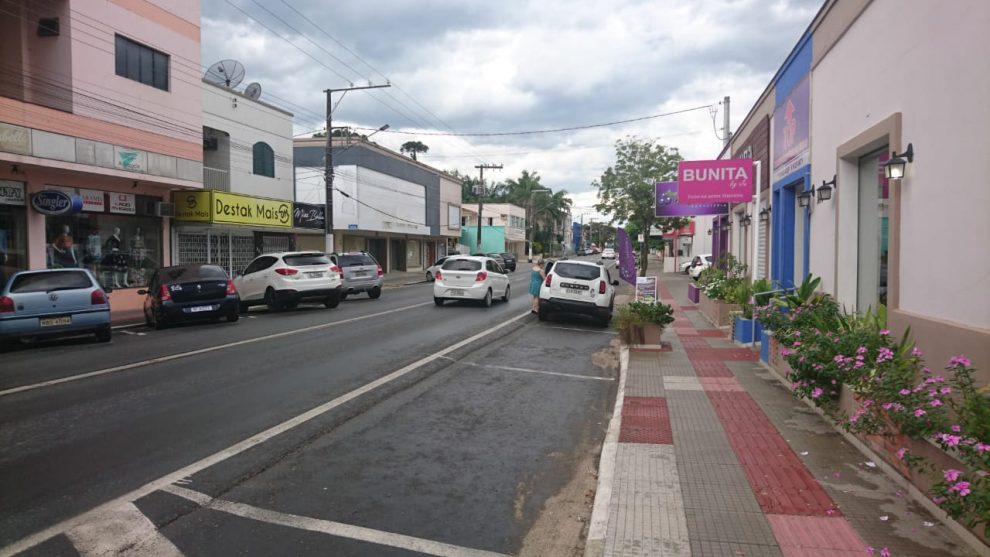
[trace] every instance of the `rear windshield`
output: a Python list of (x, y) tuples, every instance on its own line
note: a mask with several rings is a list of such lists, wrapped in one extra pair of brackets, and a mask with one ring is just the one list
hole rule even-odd
[(374, 259), (370, 256), (366, 254), (343, 254), (338, 256), (339, 266), (344, 267), (360, 266), (377, 265)]
[(10, 293), (22, 293), (45, 292), (56, 290), (81, 289), (94, 287), (93, 283), (89, 276), (83, 271), (60, 271), (56, 272), (31, 273), (19, 275), (13, 282), (10, 289)]
[(322, 254), (300, 254), (298, 255), (288, 255), (283, 257), (286, 264), (292, 266), (306, 266), (317, 265), (326, 266), (331, 264), (329, 258)]
[(510, 253), (502, 253), (500, 254), (503, 258), (508, 259), (514, 259), (515, 257), (515, 255)]
[(583, 265), (571, 263), (561, 262), (553, 266), (553, 273), (563, 278), (577, 279), (582, 280), (593, 280), (600, 278), (600, 268), (595, 266)]
[(476, 271), (481, 270), (481, 262), (476, 260), (456, 259), (451, 260), (447, 260), (442, 267), (443, 270), (459, 271)]
[(162, 283), (167, 284), (211, 280), (227, 280), (226, 272), (218, 266), (212, 265), (202, 265), (200, 266), (182, 266), (165, 268), (159, 271), (159, 276)]

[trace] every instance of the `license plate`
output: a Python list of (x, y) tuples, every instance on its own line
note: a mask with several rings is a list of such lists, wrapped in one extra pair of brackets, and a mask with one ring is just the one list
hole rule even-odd
[(321, 278), (324, 276), (324, 272), (306, 272), (307, 276), (313, 278)]
[(212, 311), (215, 307), (211, 305), (206, 305), (204, 306), (194, 306), (189, 308), (189, 311), (193, 313), (200, 312), (208, 311)]
[(584, 291), (579, 289), (567, 288), (564, 290), (569, 294), (575, 294), (579, 295), (584, 293)]
[(355, 277), (364, 277), (368, 276), (368, 272), (362, 271), (356, 271), (358, 272), (354, 272), (353, 275)]
[(71, 324), (71, 316), (65, 316), (67, 317), (45, 318), (40, 319), (40, 326), (42, 327), (63, 326)]
[(453, 296), (462, 296), (465, 294), (464, 290), (458, 289), (451, 289), (447, 291), (447, 294)]

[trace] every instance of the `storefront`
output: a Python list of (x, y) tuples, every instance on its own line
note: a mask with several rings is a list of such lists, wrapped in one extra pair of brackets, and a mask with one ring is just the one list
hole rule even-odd
[(324, 205), (307, 204), (295, 202), (293, 206), (293, 226), (297, 233), (297, 249), (302, 250), (325, 251), (326, 246), (325, 219), (326, 209)]
[(0, 288), (4, 284), (9, 276), (14, 273), (28, 268), (27, 255), (27, 247), (26, 184), (22, 182), (9, 180), (0, 180)]
[(175, 263), (209, 263), (221, 266), (232, 276), (238, 271), (243, 270), (253, 258), (263, 253), (292, 251), (297, 249), (296, 231), (293, 227), (293, 205), (291, 201), (270, 199), (213, 191), (173, 192), (176, 213), (172, 241)]
[(33, 210), (44, 215), (45, 252), (44, 259), (46, 268), (88, 268), (103, 286), (114, 289), (145, 287), (152, 275), (163, 263), (162, 219), (156, 215), (156, 209), (162, 198), (135, 194), (46, 185), (46, 189), (31, 194), (30, 203)]

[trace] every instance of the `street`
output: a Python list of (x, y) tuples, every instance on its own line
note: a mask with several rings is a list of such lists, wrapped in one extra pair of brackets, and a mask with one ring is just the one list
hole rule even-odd
[(540, 322), (528, 312), (528, 265), (512, 274), (512, 299), (488, 308), (462, 302), (434, 307), (430, 283), (386, 290), (380, 300), (352, 296), (333, 311), (314, 305), (276, 314), (255, 308), (241, 322), (182, 326), (158, 332), (142, 326), (118, 330), (109, 346), (82, 340), (21, 347), (6, 353), (0, 379), (0, 442), (4, 447), (0, 472), (0, 554), (85, 554), (126, 551), (136, 554), (292, 554), (377, 555), (519, 553), (567, 554), (578, 546), (595, 483), (594, 471), (615, 393), (614, 332), (579, 320)]

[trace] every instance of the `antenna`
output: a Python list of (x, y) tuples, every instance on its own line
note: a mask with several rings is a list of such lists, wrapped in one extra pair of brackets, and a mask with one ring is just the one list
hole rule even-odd
[(250, 98), (256, 100), (261, 96), (262, 90), (261, 84), (257, 82), (253, 82), (247, 86), (244, 92), (245, 96)]
[(216, 85), (229, 88), (234, 88), (241, 83), (245, 74), (244, 66), (238, 61), (230, 59), (226, 59), (215, 63), (210, 66), (204, 76), (205, 80)]

